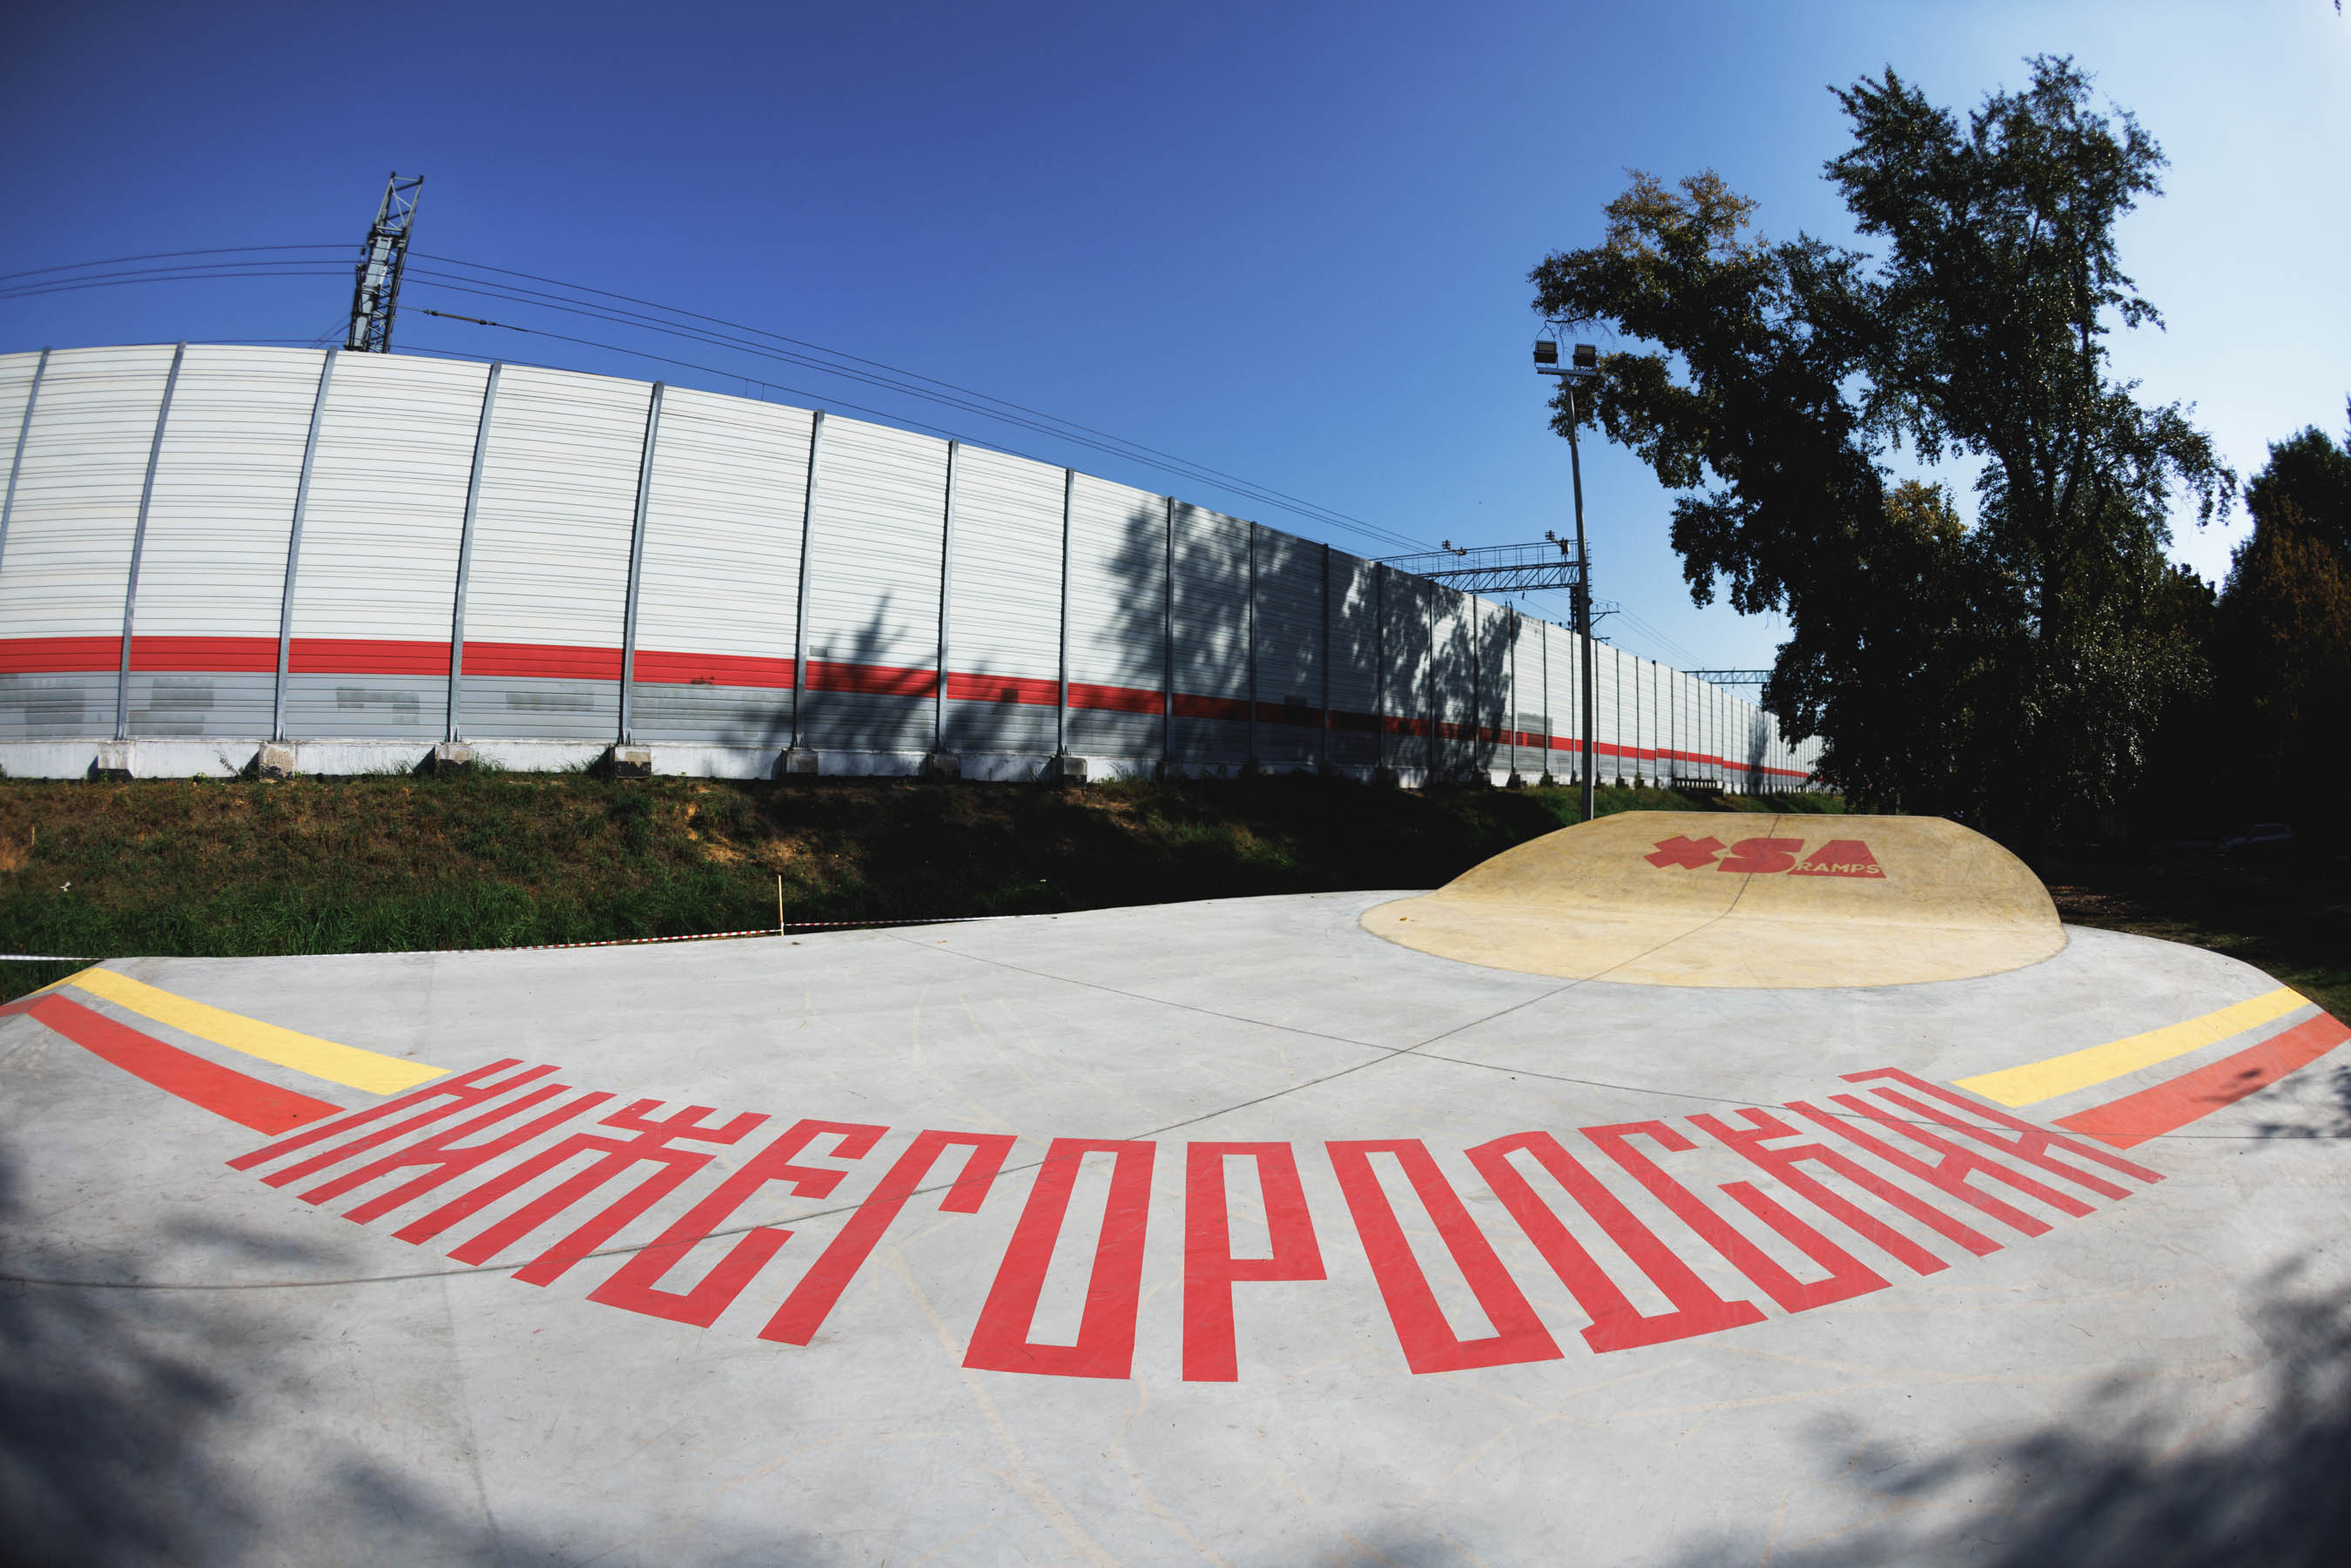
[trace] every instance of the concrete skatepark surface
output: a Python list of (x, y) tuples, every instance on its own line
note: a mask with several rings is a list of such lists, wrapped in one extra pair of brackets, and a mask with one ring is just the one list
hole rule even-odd
[[(571, 951), (116, 962), (0, 1009), (5, 1263), (0, 1286), (0, 1561), (229, 1563), (2111, 1563), (2341, 1561), (2351, 1432), (2340, 1023), (2252, 967), (2204, 951), (2086, 929), (2001, 972), (1907, 984), (1630, 983), (1462, 961), (1373, 935), (1396, 892), (1238, 900), (830, 936)], [(1703, 816), (1642, 838), (1606, 819), (1549, 847), (1561, 874), (1604, 880), (1608, 857), (1665, 852), (1659, 873), (1729, 883)], [(1859, 841), (1888, 879), (1904, 875), (1891, 836), (1866, 819), (1740, 817), (1740, 837)]]

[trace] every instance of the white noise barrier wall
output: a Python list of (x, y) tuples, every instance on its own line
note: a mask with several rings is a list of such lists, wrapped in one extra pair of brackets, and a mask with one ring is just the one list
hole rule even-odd
[[(1402, 780), (1573, 775), (1581, 677), (1573, 633), (1502, 605), (1207, 507), (983, 448), (765, 402), (531, 366), (240, 346), (161, 345), (0, 355), (0, 764), (17, 776), (235, 773), (270, 743), (292, 744), (306, 771), (350, 772), (402, 766), (450, 741), (511, 767), (560, 767), (640, 747), (659, 770), (762, 777), (784, 764), (840, 774), (895, 774), (950, 765), (966, 778), (1032, 779), (1081, 758), (1090, 776), (1314, 768)], [(1596, 770), (1603, 779), (1706, 778), (1747, 792), (1802, 786), (1817, 751), (1784, 741), (1761, 709), (1683, 674), (1596, 643)]]

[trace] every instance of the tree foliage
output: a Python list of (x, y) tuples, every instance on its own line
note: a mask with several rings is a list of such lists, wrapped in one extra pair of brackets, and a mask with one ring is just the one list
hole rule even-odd
[[(2235, 481), (2181, 405), (2147, 406), (2111, 372), (2105, 339), (2114, 327), (2160, 324), (2119, 264), (2115, 225), (2158, 185), (2161, 152), (2127, 112), (2094, 113), (2088, 78), (2065, 58), (2035, 57), (2026, 89), (1991, 95), (1962, 121), (1888, 71), (1838, 91), (1854, 144), (1825, 166), (1862, 235), (1884, 243), (1878, 256), (1804, 236), (1772, 244), (1750, 230), (1754, 204), (1708, 171), (1669, 186), (1643, 172), (1607, 208), (1600, 244), (1548, 256), (1531, 274), (1539, 312), (1605, 323), (1635, 346), (1607, 354), (1578, 415), (1639, 455), (1677, 497), (1671, 531), (1694, 601), (1725, 591), (1739, 612), (1784, 611), (1792, 626), (1765, 699), (1794, 736), (1824, 735), (1827, 776), (1866, 803), (1966, 816), (2026, 840), (2125, 794), (2164, 713), (2194, 695), (2203, 675), (2199, 638), (2182, 623), (2184, 586), (2164, 560), (2171, 505), (2185, 497), (2200, 524), (2228, 505)], [(1962, 523), (1947, 491), (1892, 476), (1892, 453), (1907, 445), (1925, 460), (1978, 464), (1974, 523)]]
[(2237, 552), (2214, 618), (2212, 643), (2219, 705), (2234, 737), (2241, 772), (2232, 789), (2242, 813), (2281, 816), (2331, 837), (2351, 771), (2351, 742), (2345, 730), (2351, 709), (2351, 435), (2339, 447), (2314, 426), (2271, 448), (2268, 465), (2246, 486), (2255, 528)]

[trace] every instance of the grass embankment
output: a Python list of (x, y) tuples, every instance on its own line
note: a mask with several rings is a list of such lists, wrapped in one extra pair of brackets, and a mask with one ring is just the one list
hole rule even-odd
[[(1437, 885), (1501, 850), (1578, 820), (1575, 792), (1566, 789), (1401, 791), (1301, 776), (1177, 783), (1118, 782), (1083, 789), (861, 780), (761, 783), (485, 773), (468, 776), (101, 784), (0, 779), (0, 950), (94, 956), (243, 956), (501, 946), (772, 927), (780, 874), (787, 919), (800, 922), (1049, 912), (1218, 896)], [(1599, 790), (1598, 810), (1715, 809), (1717, 802), (1654, 789)], [(78, 966), (0, 963), (0, 998), (38, 988)], [(1740, 810), (1834, 810), (1820, 797), (1723, 801)]]

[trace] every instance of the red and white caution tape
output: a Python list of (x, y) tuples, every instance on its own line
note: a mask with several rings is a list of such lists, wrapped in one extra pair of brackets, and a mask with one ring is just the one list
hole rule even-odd
[[(788, 936), (790, 931), (974, 923), (1016, 918), (1008, 915), (894, 918), (790, 923), (780, 928), (762, 928), (716, 933), (534, 945), (483, 949), (439, 949), (428, 951), (467, 952), (519, 952), (778, 936)], [(104, 959), (78, 956), (0, 954), (0, 961), (98, 963)]]
[(781, 928), (762, 928), (730, 932), (523, 946), (486, 949), (454, 950), (477, 952), (510, 952), (550, 950), (789, 936), (790, 931), (974, 923), (1016, 918), (1008, 915), (896, 918), (790, 923)]

